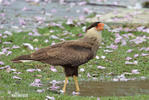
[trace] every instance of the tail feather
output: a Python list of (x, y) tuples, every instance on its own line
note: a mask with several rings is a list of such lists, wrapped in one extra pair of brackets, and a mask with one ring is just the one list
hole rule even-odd
[(12, 62), (16, 63), (20, 63), (24, 61), (25, 63), (25, 60), (30, 60), (28, 61), (33, 60), (31, 57), (31, 55), (23, 55), (18, 57), (17, 57), (11, 60)]

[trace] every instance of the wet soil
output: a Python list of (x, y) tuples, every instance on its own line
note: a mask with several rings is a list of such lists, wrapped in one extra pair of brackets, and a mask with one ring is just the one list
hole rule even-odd
[[(85, 81), (79, 82), (80, 88), (81, 92), (80, 90), (80, 96), (132, 96), (140, 94), (149, 94), (149, 80), (142, 80), (140, 81), (135, 81), (119, 82), (105, 82), (89, 81)], [(67, 87), (67, 93), (70, 95), (72, 95), (72, 93), (75, 89), (75, 85), (73, 84), (69, 84)]]

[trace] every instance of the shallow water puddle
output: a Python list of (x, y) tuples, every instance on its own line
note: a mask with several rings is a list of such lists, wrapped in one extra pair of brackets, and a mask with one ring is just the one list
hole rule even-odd
[[(135, 81), (119, 82), (105, 82), (89, 81), (85, 81), (79, 82), (80, 88), (81, 92), (80, 90), (80, 96), (131, 96), (139, 94), (149, 94), (149, 80), (142, 80), (140, 81)], [(75, 89), (75, 85), (73, 84), (69, 84), (67, 87), (67, 92), (69, 95), (73, 95), (71, 94)]]

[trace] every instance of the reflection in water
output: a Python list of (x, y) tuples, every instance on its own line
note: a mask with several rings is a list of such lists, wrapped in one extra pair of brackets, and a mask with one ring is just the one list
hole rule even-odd
[[(80, 96), (131, 96), (139, 94), (149, 94), (149, 80), (143, 80), (141, 81), (135, 81), (119, 82), (106, 82), (90, 81), (85, 81), (79, 82), (80, 88), (81, 92), (80, 90)], [(71, 95), (72, 95), (72, 91), (76, 90), (75, 89), (75, 85), (72, 83), (73, 84), (68, 84), (67, 91), (68, 94)]]

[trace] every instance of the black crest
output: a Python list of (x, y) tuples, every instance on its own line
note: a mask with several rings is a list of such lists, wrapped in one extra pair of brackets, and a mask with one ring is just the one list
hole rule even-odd
[(100, 23), (102, 22), (95, 22), (92, 24), (88, 27), (87, 27), (85, 31), (88, 32), (86, 31), (92, 28), (95, 27)]

